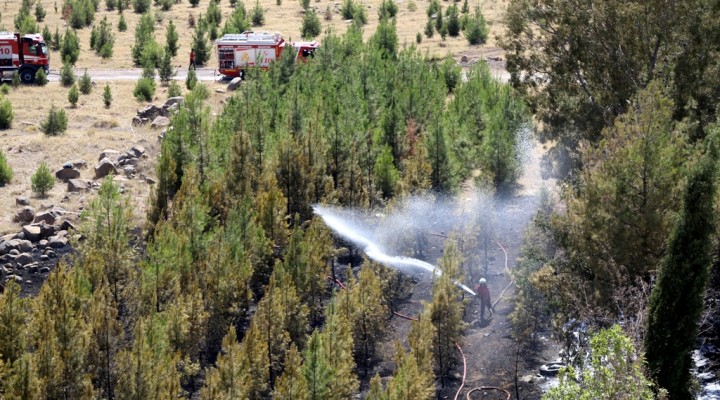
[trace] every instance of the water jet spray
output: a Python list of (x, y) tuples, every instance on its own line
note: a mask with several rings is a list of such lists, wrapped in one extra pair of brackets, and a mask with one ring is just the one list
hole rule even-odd
[[(415, 258), (403, 256), (394, 256), (385, 253), (379, 245), (372, 240), (366, 230), (343, 217), (329, 207), (318, 205), (313, 206), (314, 212), (322, 218), (326, 225), (334, 231), (340, 236), (361, 248), (369, 258), (384, 265), (396, 268), (400, 270), (407, 270), (418, 269), (426, 271), (438, 276), (442, 275), (442, 271), (435, 266), (427, 262)], [(456, 281), (454, 283), (468, 293), (475, 296), (475, 292), (465, 285)]]

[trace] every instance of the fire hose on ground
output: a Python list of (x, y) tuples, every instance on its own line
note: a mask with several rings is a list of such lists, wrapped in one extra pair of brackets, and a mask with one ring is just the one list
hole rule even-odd
[[(471, 388), (466, 395), (466, 400), (472, 400), (471, 395), (474, 392), (488, 391), (492, 390), (502, 392), (506, 395), (506, 400), (510, 400), (511, 396), (510, 392), (502, 388), (491, 386), (480, 386), (482, 387)], [(464, 387), (467, 373), (467, 361), (461, 346), (458, 343), (454, 342), (454, 344), (460, 353), (463, 361), (463, 372), (461, 384), (455, 395), (454, 400), (457, 400)], [(508, 255), (506, 249), (496, 240), (495, 242), (503, 252), (505, 257), (504, 268), (507, 273), (510, 274), (508, 266)], [(497, 305), (507, 290), (514, 284), (514, 280), (511, 279), (510, 283), (506, 286), (493, 304), (493, 308)], [(401, 318), (413, 321), (418, 321), (417, 317), (408, 316), (393, 310), (393, 314)], [(328, 279), (339, 285), (341, 289), (346, 289), (346, 287), (339, 279), (328, 276)]]

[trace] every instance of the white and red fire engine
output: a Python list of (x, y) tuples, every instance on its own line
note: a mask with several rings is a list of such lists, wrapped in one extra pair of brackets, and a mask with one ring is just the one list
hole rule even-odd
[(216, 41), (220, 73), (228, 77), (240, 77), (244, 79), (246, 69), (254, 68), (268, 69), (274, 61), (279, 59), (282, 52), (289, 48), (294, 51), (296, 60), (306, 61), (307, 59), (312, 58), (319, 45), (318, 41), (287, 43), (279, 33), (245, 31), (240, 34), (227, 34)]
[(49, 71), (49, 55), (48, 50), (43, 38), (40, 34), (27, 34), (22, 36), (18, 33), (0, 32), (0, 80), (9, 78), (16, 70), (22, 82), (26, 83), (30, 83), (34, 82), (36, 72), (42, 67), (47, 74)]

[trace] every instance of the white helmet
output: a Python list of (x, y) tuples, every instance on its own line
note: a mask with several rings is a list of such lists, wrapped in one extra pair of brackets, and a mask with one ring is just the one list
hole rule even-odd
[(481, 278), (479, 281), (479, 284), (486, 284), (486, 280), (485, 278)]

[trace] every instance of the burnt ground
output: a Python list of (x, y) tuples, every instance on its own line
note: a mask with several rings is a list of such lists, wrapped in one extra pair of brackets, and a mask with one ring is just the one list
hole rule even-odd
[[(509, 317), (514, 308), (514, 291), (509, 270), (513, 268), (521, 246), (524, 229), (535, 214), (535, 196), (516, 196), (505, 202), (497, 211), (497, 242), (507, 250), (507, 271), (505, 267), (505, 254), (495, 242), (491, 252), (487, 278), (496, 312), (489, 322), (480, 323), (479, 301), (472, 299), (466, 308), (464, 319), (467, 325), (461, 345), (467, 361), (467, 372), (465, 385), (457, 399), (464, 399), (471, 389), (486, 386), (500, 387), (511, 393), (513, 399), (540, 399), (541, 393), (539, 385), (528, 377), (537, 375), (540, 366), (550, 361), (557, 352), (553, 341), (541, 339), (534, 350), (520, 349), (511, 335), (511, 325)], [(407, 345), (406, 339), (410, 328), (410, 320), (394, 316), (389, 323), (389, 331), (378, 351), (379, 361), (362, 381), (363, 394), (367, 389), (368, 379), (378, 373), (385, 382), (395, 369), (394, 358), (394, 343), (399, 341)], [(430, 274), (418, 273), (409, 277), (413, 282), (410, 295), (406, 299), (395, 305), (396, 311), (404, 315), (417, 316), (422, 310), (422, 302), (430, 302), (432, 284)], [(462, 380), (463, 367), (461, 363), (455, 370), (453, 377), (445, 382), (445, 387), (439, 389), (437, 399), (454, 399)], [(505, 399), (506, 395), (498, 391), (472, 392), (471, 399)], [(431, 245), (428, 261), (434, 261), (442, 255), (443, 239), (436, 239)]]

